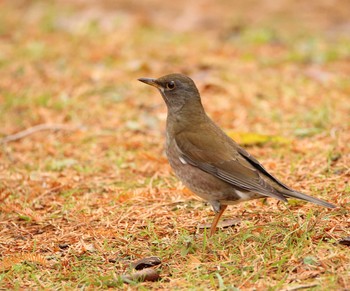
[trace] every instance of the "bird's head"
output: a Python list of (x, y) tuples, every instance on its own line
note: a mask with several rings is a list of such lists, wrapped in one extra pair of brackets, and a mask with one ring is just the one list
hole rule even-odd
[[(202, 108), (198, 90), (195, 84), (192, 79), (184, 75), (180, 74), (170, 74), (164, 76), (157, 79), (149, 78), (139, 78), (138, 80), (152, 86), (156, 87), (160, 92), (168, 108), (169, 112), (173, 113), (177, 112), (182, 109), (187, 107), (188, 108), (193, 106)], [(200, 104), (198, 107), (198, 103)]]

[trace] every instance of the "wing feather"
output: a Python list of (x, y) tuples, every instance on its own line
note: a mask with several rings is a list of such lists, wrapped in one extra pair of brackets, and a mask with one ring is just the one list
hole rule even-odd
[(232, 149), (227, 150), (227, 144), (223, 143), (220, 139), (212, 139), (207, 143), (203, 144), (203, 140), (199, 141), (195, 134), (190, 134), (179, 134), (175, 139), (176, 146), (180, 155), (187, 163), (204, 171), (226, 182), (239, 189), (249, 191), (276, 198), (283, 201), (287, 201), (285, 197), (270, 185), (259, 175), (259, 171), (243, 157), (239, 154), (233, 144), (231, 144)]

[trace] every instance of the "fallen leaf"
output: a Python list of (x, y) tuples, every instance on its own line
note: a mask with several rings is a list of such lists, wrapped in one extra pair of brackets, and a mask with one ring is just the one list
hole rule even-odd
[(291, 142), (290, 140), (284, 137), (280, 136), (265, 135), (256, 133), (247, 133), (241, 132), (227, 131), (226, 133), (233, 139), (240, 144), (245, 145), (260, 145), (268, 143), (281, 144), (287, 144)]
[[(237, 218), (238, 219), (230, 219), (224, 220), (219, 222), (217, 226), (219, 228), (225, 228), (237, 225), (238, 224), (242, 221), (241, 220)], [(197, 227), (200, 229), (207, 229), (211, 227), (211, 223), (204, 223), (206, 224), (201, 224)]]
[(153, 257), (155, 256), (151, 257), (143, 258), (137, 261), (132, 263), (131, 266), (133, 268), (137, 270), (141, 270), (147, 268), (148, 268), (161, 264), (161, 260), (157, 257)]
[(350, 237), (346, 237), (344, 238), (343, 238), (339, 240), (339, 244), (343, 245), (350, 246)]
[(129, 283), (137, 281), (137, 282), (152, 281), (152, 282), (155, 281), (160, 280), (160, 278), (159, 271), (151, 268), (147, 268), (140, 271), (137, 271), (133, 273), (121, 276), (122, 281), (126, 283)]
[(187, 255), (189, 262), (189, 267), (192, 269), (194, 269), (200, 266), (202, 263), (198, 258), (194, 256), (189, 254), (190, 255)]

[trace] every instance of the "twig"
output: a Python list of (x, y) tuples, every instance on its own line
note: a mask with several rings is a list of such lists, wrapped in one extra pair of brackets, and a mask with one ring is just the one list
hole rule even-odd
[(306, 289), (312, 288), (317, 286), (320, 284), (314, 283), (313, 284), (309, 284), (296, 286), (290, 287), (286, 289), (282, 289), (282, 291), (292, 291)]
[(5, 138), (0, 139), (0, 144), (4, 144), (10, 142), (16, 141), (23, 138), (38, 132), (40, 131), (51, 130), (55, 131), (60, 130), (76, 130), (80, 128), (81, 127), (77, 127), (73, 128), (66, 125), (60, 124), (40, 124), (26, 129), (15, 134), (10, 135), (3, 137)]

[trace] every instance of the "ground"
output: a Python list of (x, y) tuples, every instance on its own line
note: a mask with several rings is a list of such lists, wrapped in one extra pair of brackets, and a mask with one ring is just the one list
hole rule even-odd
[[(301, 288), (320, 290), (350, 290), (350, 252), (345, 239), (350, 236), (350, 150), (350, 42), (349, 1), (234, 1), (139, 1), (8, 1), (0, 3), (0, 289), (96, 289), (100, 288), (262, 290), (295, 290)], [(215, 121), (264, 164), (267, 169), (293, 188), (336, 204), (338, 208), (331, 210), (294, 200), (287, 205), (270, 199), (248, 202), (228, 207), (224, 219), (240, 219), (240, 223), (220, 230), (209, 240), (200, 225), (211, 222), (213, 215), (211, 208), (182, 186), (171, 171), (164, 154), (166, 108), (158, 91), (137, 81), (141, 77), (158, 77), (173, 72), (181, 72), (192, 77), (198, 86), (207, 112)], [(158, 256), (162, 263), (156, 267), (160, 274), (161, 281), (123, 283), (121, 275), (133, 273), (130, 262), (150, 256)]]

